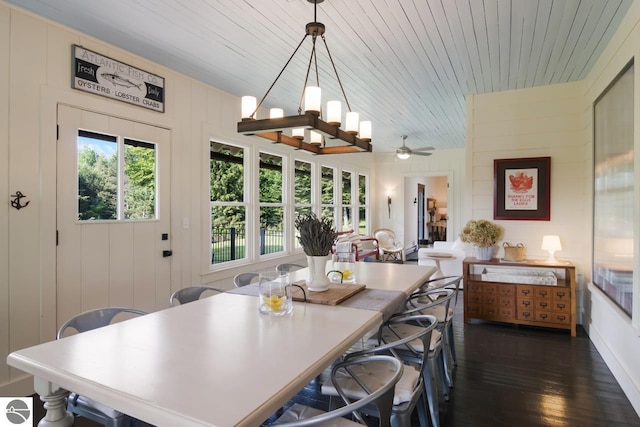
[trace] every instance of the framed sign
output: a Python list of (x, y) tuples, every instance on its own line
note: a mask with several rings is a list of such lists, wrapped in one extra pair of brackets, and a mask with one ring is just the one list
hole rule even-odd
[(494, 220), (533, 220), (550, 221), (550, 157), (540, 157), (538, 158), (501, 159), (494, 159)]
[(164, 78), (129, 65), (84, 48), (78, 45), (72, 45), (73, 59), (72, 88), (80, 90), (138, 106), (160, 112), (165, 112), (165, 97)]

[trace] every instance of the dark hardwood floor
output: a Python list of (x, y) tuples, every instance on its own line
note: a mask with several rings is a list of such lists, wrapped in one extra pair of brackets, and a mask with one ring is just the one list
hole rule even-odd
[[(462, 300), (460, 295), (456, 309), (454, 326), (458, 363), (455, 373), (455, 382), (450, 401), (441, 405), (441, 427), (500, 426), (526, 427), (531, 426), (567, 426), (572, 427), (609, 426), (640, 426), (640, 419), (583, 329), (579, 326), (577, 338), (571, 338), (567, 331), (478, 322), (467, 325), (462, 324)], [(327, 400), (318, 395), (319, 383), (314, 380), (293, 401), (326, 408)], [(90, 427), (96, 424), (78, 419), (76, 427)], [(269, 425), (276, 417), (274, 416), (263, 425)]]

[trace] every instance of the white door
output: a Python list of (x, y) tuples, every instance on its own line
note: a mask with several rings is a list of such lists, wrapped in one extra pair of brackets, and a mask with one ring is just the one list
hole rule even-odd
[(165, 129), (67, 106), (58, 105), (59, 135), (57, 145), (57, 326), (74, 315), (93, 308), (124, 306), (150, 311), (167, 307), (170, 290), (170, 131)]

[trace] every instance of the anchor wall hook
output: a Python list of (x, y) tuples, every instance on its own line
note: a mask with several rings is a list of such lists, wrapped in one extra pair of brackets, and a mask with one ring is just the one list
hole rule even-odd
[(27, 206), (31, 202), (27, 200), (25, 204), (21, 204), (21, 199), (27, 197), (20, 192), (21, 191), (16, 191), (16, 194), (10, 196), (15, 198), (11, 201), (11, 206), (17, 209), (18, 210)]

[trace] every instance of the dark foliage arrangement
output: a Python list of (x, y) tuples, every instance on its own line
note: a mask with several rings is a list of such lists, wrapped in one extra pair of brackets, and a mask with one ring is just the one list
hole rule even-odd
[(309, 213), (298, 216), (295, 221), (295, 226), (299, 233), (298, 239), (306, 255), (311, 256), (325, 256), (329, 254), (332, 248), (334, 242), (337, 236), (337, 232), (333, 227), (332, 220), (328, 218), (319, 219), (315, 213)]

